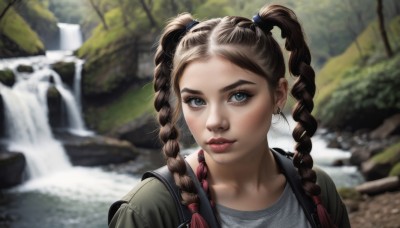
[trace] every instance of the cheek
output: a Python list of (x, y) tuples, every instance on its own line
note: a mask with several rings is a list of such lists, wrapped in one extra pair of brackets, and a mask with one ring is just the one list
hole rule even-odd
[(260, 105), (257, 105), (251, 109), (247, 109), (246, 113), (242, 115), (241, 121), (239, 121), (239, 128), (242, 129), (246, 129), (250, 133), (254, 133), (259, 132), (266, 135), (269, 130), (271, 124), (272, 114), (272, 109), (269, 104), (264, 104)]
[(196, 138), (200, 131), (202, 126), (201, 122), (198, 116), (193, 114), (192, 112), (185, 112), (185, 109), (183, 109), (183, 113), (184, 119), (189, 129), (193, 136), (194, 137)]

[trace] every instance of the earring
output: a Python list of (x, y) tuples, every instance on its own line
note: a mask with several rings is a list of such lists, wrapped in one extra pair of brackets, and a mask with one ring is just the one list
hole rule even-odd
[(281, 114), (281, 110), (279, 106), (278, 105), (277, 110), (275, 114), (280, 115)]

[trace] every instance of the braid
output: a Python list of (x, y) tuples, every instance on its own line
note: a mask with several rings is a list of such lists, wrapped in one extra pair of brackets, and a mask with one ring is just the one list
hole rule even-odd
[(171, 71), (176, 48), (182, 37), (186, 32), (186, 25), (194, 21), (189, 14), (183, 14), (170, 22), (166, 27), (160, 39), (160, 42), (156, 52), (155, 59), (154, 83), (155, 97), (154, 104), (155, 108), (158, 113), (158, 119), (160, 126), (159, 136), (164, 145), (162, 149), (169, 171), (173, 174), (176, 184), (182, 191), (182, 195), (183, 203), (188, 206), (192, 213), (192, 227), (208, 227), (208, 225), (198, 212), (198, 204), (199, 200), (194, 183), (186, 173), (186, 165), (184, 159), (180, 154), (180, 149), (178, 139), (179, 134), (176, 125), (176, 118), (173, 114), (173, 110), (170, 104), (171, 86)]
[(315, 75), (314, 71), (310, 65), (311, 59), (311, 55), (308, 47), (305, 41), (301, 26), (298, 21), (293, 11), (285, 7), (276, 5), (272, 5), (264, 9), (260, 14), (265, 23), (278, 26), (281, 30), (281, 34), (282, 38), (286, 38), (285, 45), (286, 50), (291, 52), (289, 60), (289, 70), (297, 79), (291, 90), (292, 95), (296, 98), (297, 102), (292, 112), (292, 115), (297, 124), (292, 134), (296, 142), (295, 151), (293, 162), (301, 177), (304, 190), (313, 198), (314, 202), (317, 206), (318, 216), (322, 227), (335, 227), (327, 214), (326, 209), (322, 206), (320, 198), (321, 188), (316, 183), (316, 172), (312, 170), (313, 164), (313, 160), (310, 154), (312, 147), (311, 138), (317, 130), (317, 122), (311, 114), (314, 106), (313, 99), (315, 92)]

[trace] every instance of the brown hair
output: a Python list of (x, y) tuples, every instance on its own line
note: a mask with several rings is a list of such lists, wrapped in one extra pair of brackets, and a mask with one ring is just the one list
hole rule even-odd
[[(297, 79), (291, 90), (292, 95), (298, 100), (292, 114), (297, 124), (293, 132), (293, 137), (297, 143), (295, 149), (294, 164), (297, 168), (302, 180), (304, 190), (312, 197), (318, 206), (319, 218), (322, 227), (333, 227), (331, 222), (320, 202), (319, 196), (321, 189), (316, 183), (316, 173), (312, 170), (313, 160), (310, 155), (312, 145), (311, 136), (316, 132), (317, 122), (311, 114), (313, 107), (313, 97), (315, 93), (314, 71), (310, 65), (311, 57), (309, 49), (304, 39), (302, 29), (293, 11), (285, 7), (277, 5), (271, 5), (261, 9), (258, 16), (261, 21), (255, 23), (251, 20), (243, 17), (232, 16), (204, 21), (189, 30), (185, 27), (194, 21), (190, 14), (183, 14), (170, 21), (162, 34), (155, 58), (154, 87), (156, 93), (154, 105), (157, 111), (160, 125), (160, 138), (164, 144), (163, 150), (169, 170), (174, 174), (176, 183), (182, 191), (183, 202), (188, 205), (195, 217), (192, 221), (192, 226), (207, 227), (207, 223), (196, 212), (199, 200), (192, 180), (187, 176), (185, 162), (179, 153), (178, 132), (176, 124), (181, 102), (177, 102), (174, 110), (169, 102), (172, 88), (180, 100), (178, 81), (183, 71), (188, 64), (199, 59), (203, 60), (218, 55), (241, 67), (264, 77), (271, 88), (275, 88), (280, 78), (285, 76), (285, 62), (279, 45), (271, 34), (271, 29), (277, 25), (281, 30), (281, 36), (286, 39), (285, 50), (290, 51), (289, 70)], [(205, 166), (199, 166), (201, 170), (197, 176), (207, 177)]]

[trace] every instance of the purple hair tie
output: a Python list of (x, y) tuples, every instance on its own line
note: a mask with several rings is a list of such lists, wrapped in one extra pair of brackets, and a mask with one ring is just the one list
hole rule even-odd
[(262, 18), (259, 14), (253, 16), (253, 21), (256, 26), (260, 28), (264, 31), (266, 32), (270, 32), (274, 26), (269, 23), (268, 23), (264, 20)]

